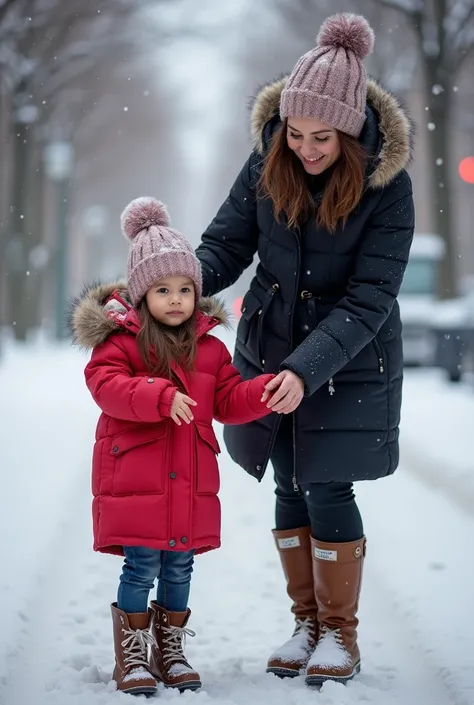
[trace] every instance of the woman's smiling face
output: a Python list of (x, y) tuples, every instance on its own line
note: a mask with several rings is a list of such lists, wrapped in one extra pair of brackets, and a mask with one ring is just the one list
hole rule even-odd
[(301, 117), (289, 117), (287, 121), (287, 142), (289, 147), (301, 161), (307, 173), (313, 175), (321, 174), (338, 160), (341, 152), (338, 131), (329, 125), (313, 118)]

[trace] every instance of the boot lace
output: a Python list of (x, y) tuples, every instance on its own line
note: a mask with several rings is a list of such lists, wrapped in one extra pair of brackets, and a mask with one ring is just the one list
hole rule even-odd
[(197, 634), (192, 630), (186, 627), (178, 627), (174, 626), (166, 627), (162, 626), (162, 630), (165, 635), (165, 639), (161, 649), (164, 662), (168, 665), (174, 663), (181, 663), (186, 662), (183, 651), (186, 641), (187, 636), (193, 637)]
[(122, 632), (126, 637), (121, 643), (124, 655), (124, 661), (127, 666), (136, 669), (144, 668), (148, 670), (148, 647), (157, 645), (154, 636), (147, 630), (130, 630), (123, 629)]
[(311, 633), (314, 628), (314, 621), (311, 617), (301, 618), (299, 617), (295, 619), (296, 624), (293, 636), (297, 636), (303, 631)]
[(324, 625), (320, 627), (320, 635), (318, 641), (318, 645), (325, 640), (332, 639), (337, 643), (337, 645), (345, 649), (345, 647), (342, 635), (339, 629), (331, 629)]

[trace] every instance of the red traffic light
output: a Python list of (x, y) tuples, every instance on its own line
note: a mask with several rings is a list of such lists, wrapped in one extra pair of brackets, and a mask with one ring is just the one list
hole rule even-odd
[(461, 179), (467, 183), (474, 184), (474, 156), (470, 156), (461, 160), (458, 168)]

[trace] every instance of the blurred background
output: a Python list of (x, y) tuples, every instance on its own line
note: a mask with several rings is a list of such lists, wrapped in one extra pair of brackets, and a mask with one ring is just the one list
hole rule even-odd
[[(439, 365), (454, 382), (472, 369), (474, 313), (474, 0), (259, 0), (198, 0), (0, 0), (0, 324), (3, 340), (30, 341), (39, 335), (60, 340), (66, 335), (63, 318), (68, 299), (87, 281), (121, 276), (125, 267), (126, 244), (120, 233), (119, 215), (129, 200), (148, 193), (168, 203), (173, 223), (198, 246), (200, 235), (217, 210), (249, 152), (248, 102), (261, 84), (291, 70), (297, 58), (313, 46), (318, 27), (326, 15), (340, 10), (364, 13), (376, 31), (376, 45), (367, 67), (370, 74), (390, 89), (404, 102), (417, 126), (415, 159), (412, 166), (417, 212), (417, 235), (400, 302), (405, 325), (406, 364)], [(243, 294), (253, 268), (227, 293), (233, 301)]]
[[(340, 10), (365, 14), (376, 32), (375, 54), (367, 61), (368, 72), (400, 97), (417, 126), (415, 157), (410, 169), (416, 197), (417, 231), (400, 298), (406, 369), (401, 426), (401, 468), (382, 483), (357, 483), (369, 545), (360, 632), (365, 671), (346, 689), (338, 683), (316, 695), (319, 705), (421, 705), (474, 705), (472, 604), (474, 508), (474, 0), (0, 0), (0, 471), (2, 558), (1, 574), (0, 701), (6, 705), (101, 705), (119, 701), (110, 680), (113, 664), (108, 604), (114, 598), (119, 565), (91, 552), (90, 465), (94, 430), (99, 412), (84, 384), (83, 370), (89, 355), (70, 347), (65, 328), (67, 301), (87, 283), (124, 276), (128, 246), (120, 231), (120, 213), (132, 198), (153, 195), (169, 205), (172, 221), (196, 246), (250, 152), (248, 104), (260, 85), (292, 69), (299, 56), (311, 48), (324, 17)], [(232, 463), (221, 442), (223, 549), (203, 556), (193, 582), (193, 623), (199, 637), (188, 646), (191, 659), (204, 674), (208, 700), (218, 705), (309, 703), (304, 683), (288, 685), (263, 673), (266, 657), (293, 628), (283, 578), (273, 545), (273, 483), (270, 471), (260, 486)], [(256, 264), (225, 294), (236, 315)], [(232, 349), (233, 332), (221, 334)]]

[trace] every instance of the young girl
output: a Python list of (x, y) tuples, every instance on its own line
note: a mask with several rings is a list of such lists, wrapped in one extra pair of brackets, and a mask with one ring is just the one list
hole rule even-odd
[[(220, 547), (219, 473), (216, 457), (220, 450), (212, 425), (213, 418), (228, 424), (240, 424), (258, 419), (272, 412), (262, 398), (272, 375), (262, 375), (245, 383), (231, 363), (231, 356), (222, 341), (209, 334), (217, 325), (227, 322), (220, 302), (201, 298), (202, 281), (200, 264), (184, 237), (170, 228), (165, 205), (151, 198), (138, 198), (122, 214), (122, 231), (130, 241), (127, 283), (89, 288), (73, 305), (71, 322), (77, 344), (94, 351), (84, 371), (88, 388), (102, 412), (97, 425), (92, 471), (94, 550), (125, 556), (116, 603), (111, 604), (116, 659), (113, 677), (120, 691), (136, 694), (154, 694), (159, 680), (167, 687), (195, 690), (201, 686), (200, 675), (188, 664), (183, 651), (184, 637), (195, 633), (186, 627), (191, 613), (188, 604), (194, 555)], [(158, 578), (157, 597), (148, 608), (148, 596)]]

